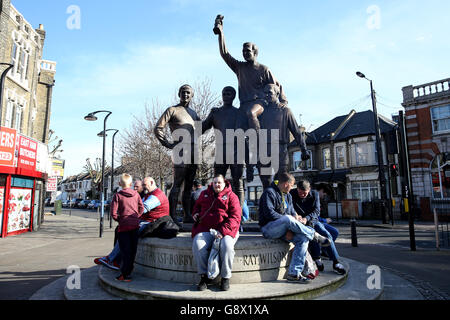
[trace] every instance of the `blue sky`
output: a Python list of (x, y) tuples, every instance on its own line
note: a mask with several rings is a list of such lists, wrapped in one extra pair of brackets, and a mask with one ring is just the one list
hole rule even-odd
[[(145, 103), (157, 99), (168, 108), (179, 85), (209, 78), (212, 82), (212, 89), (219, 93), (224, 86), (231, 85), (237, 88), (237, 78), (219, 56), (217, 38), (212, 32), (215, 16), (220, 13), (225, 16), (224, 27), (228, 49), (234, 57), (242, 60), (242, 44), (247, 41), (255, 42), (260, 48), (259, 61), (268, 66), (283, 85), (292, 111), (308, 129), (313, 130), (336, 116), (347, 114), (353, 109), (364, 111), (371, 108), (369, 83), (355, 76), (355, 71), (361, 71), (374, 81), (375, 88), (380, 97), (379, 112), (387, 117), (401, 109), (402, 87), (421, 84), (449, 77), (450, 63), (448, 56), (450, 45), (448, 40), (450, 1), (431, 0), (426, 3), (417, 0), (361, 1), (293, 1), (175, 0), (96, 1), (78, 0), (12, 0), (13, 4), (36, 29), (42, 23), (47, 33), (43, 58), (58, 62), (52, 106), (51, 128), (64, 140), (62, 157), (66, 160), (66, 176), (79, 173), (85, 164), (85, 159), (101, 157), (102, 140), (95, 135), (102, 130), (102, 121), (91, 123), (83, 119), (89, 112), (104, 109), (114, 112), (108, 120), (108, 128), (123, 130), (129, 127), (134, 115), (138, 115), (143, 111)], [(80, 29), (69, 29), (66, 22), (72, 15), (66, 11), (72, 4), (80, 8)]]

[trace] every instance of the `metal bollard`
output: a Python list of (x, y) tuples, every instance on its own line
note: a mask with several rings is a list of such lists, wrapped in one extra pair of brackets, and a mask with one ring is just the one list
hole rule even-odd
[(356, 220), (353, 218), (351, 221), (351, 236), (352, 246), (354, 247), (358, 247), (357, 239), (356, 226)]

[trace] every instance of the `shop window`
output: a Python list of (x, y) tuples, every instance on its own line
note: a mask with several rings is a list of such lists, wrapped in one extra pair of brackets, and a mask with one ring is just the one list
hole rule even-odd
[(15, 177), (12, 177), (11, 182), (11, 186), (14, 187), (24, 188), (28, 188), (32, 189), (34, 186), (34, 180), (32, 179), (27, 179)]

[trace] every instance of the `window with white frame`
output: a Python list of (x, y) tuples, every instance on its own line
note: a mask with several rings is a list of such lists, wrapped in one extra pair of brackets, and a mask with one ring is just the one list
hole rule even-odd
[(292, 154), (293, 158), (292, 165), (293, 163), (293, 171), (309, 171), (313, 169), (312, 157), (312, 153), (310, 149), (306, 152), (310, 155), (310, 159), (306, 161), (302, 161), (301, 157), (302, 153), (301, 151), (297, 151)]
[(433, 191), (432, 190), (433, 199), (450, 199), (450, 164), (447, 162), (445, 162), (442, 153), (433, 160), (431, 167), (431, 179)]
[(431, 108), (431, 113), (433, 132), (436, 133), (450, 130), (450, 105), (445, 105), (447, 106), (443, 106)]
[(11, 54), (12, 58), (12, 62), (14, 65), (12, 72), (13, 79), (14, 78), (20, 82), (23, 82), (28, 79), (29, 64), (30, 60), (31, 50), (31, 45), (24, 40), (21, 36), (16, 33), (13, 33), (13, 41), (14, 41), (12, 50)]
[(22, 120), (23, 106), (21, 106), (17, 105), (16, 107), (14, 121), (14, 129), (16, 129), (20, 134), (22, 125)]
[(326, 169), (331, 169), (331, 155), (330, 148), (325, 148), (322, 150), (323, 160), (323, 168)]
[(354, 146), (354, 160), (353, 164), (357, 166), (374, 165), (378, 164), (377, 157), (377, 151), (374, 142), (363, 142), (361, 143), (356, 143)]
[(12, 121), (13, 117), (14, 103), (12, 100), (8, 99), (7, 102), (6, 112), (4, 125), (6, 126), (4, 127), (12, 128)]
[(346, 166), (345, 147), (343, 146), (337, 146), (336, 149), (336, 164), (337, 168), (345, 168)]
[(363, 202), (369, 202), (379, 198), (379, 185), (377, 181), (366, 181), (364, 182), (353, 182), (351, 186), (352, 186), (352, 198), (356, 200), (357, 199), (362, 201)]

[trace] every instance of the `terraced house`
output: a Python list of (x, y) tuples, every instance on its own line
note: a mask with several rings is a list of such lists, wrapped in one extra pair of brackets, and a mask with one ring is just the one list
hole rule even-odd
[[(0, 162), (0, 195), (1, 199), (0, 218), (0, 235), (5, 236), (30, 231), (38, 226), (43, 210), (42, 206), (48, 170), (48, 141), (51, 110), (52, 92), (55, 81), (56, 63), (51, 61), (44, 60), (43, 55), (46, 32), (42, 24), (36, 30), (12, 4), (10, 0), (0, 0), (0, 74), (4, 74), (8, 64), (13, 64), (12, 68), (4, 77), (4, 88), (0, 92), (0, 118), (1, 133), (11, 138), (11, 143), (0, 145), (2, 154)], [(27, 198), (27, 203), (14, 204), (11, 199), (16, 193), (21, 195), (18, 199)], [(30, 209), (25, 212), (15, 212), (13, 208), (25, 208)]]
[[(347, 200), (354, 200), (358, 202), (358, 213), (360, 217), (373, 218), (380, 218), (379, 213), (372, 204), (381, 198), (374, 120), (373, 111), (357, 112), (353, 110), (347, 115), (336, 117), (307, 135), (306, 144), (311, 153), (311, 159), (307, 162), (302, 162), (300, 149), (292, 144), (289, 149), (291, 168), (291, 172), (297, 179), (302, 178), (309, 180), (316, 186), (323, 185), (334, 200), (339, 202), (337, 211), (341, 213), (341, 205)], [(383, 165), (385, 166), (386, 188), (388, 199), (397, 197), (401, 189), (399, 177), (389, 177), (389, 164), (398, 163), (397, 151), (390, 137), (395, 133), (396, 122), (379, 115), (380, 127), (382, 138)], [(328, 211), (334, 210), (334, 216), (336, 213), (335, 204), (330, 204)], [(398, 217), (401, 208), (397, 207), (394, 211)]]

